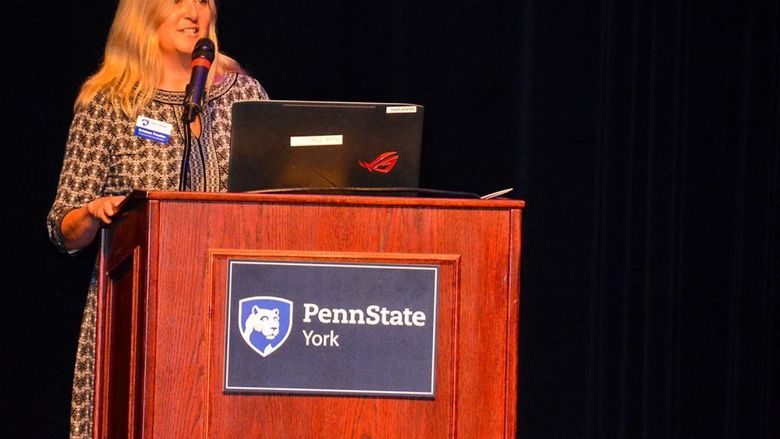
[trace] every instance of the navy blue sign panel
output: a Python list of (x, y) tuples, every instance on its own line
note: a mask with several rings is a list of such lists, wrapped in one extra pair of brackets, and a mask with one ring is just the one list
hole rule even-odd
[(438, 267), (427, 265), (407, 265), (271, 261), (230, 259), (228, 263), (228, 277), (224, 393), (281, 393), (373, 395), (430, 398), (434, 397), (438, 280)]

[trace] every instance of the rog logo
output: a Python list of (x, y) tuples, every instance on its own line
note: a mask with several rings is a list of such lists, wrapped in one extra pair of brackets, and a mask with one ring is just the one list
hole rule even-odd
[(370, 163), (362, 161), (358, 161), (361, 166), (365, 168), (370, 172), (389, 173), (395, 165), (400, 155), (395, 151), (389, 151), (381, 154), (372, 161)]

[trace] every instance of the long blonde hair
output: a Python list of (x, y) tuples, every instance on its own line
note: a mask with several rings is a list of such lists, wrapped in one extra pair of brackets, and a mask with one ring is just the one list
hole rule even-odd
[[(157, 29), (170, 13), (173, 6), (173, 0), (120, 0), (107, 40), (103, 62), (98, 71), (84, 82), (75, 103), (75, 109), (86, 107), (98, 92), (105, 91), (116, 110), (132, 116), (152, 100), (161, 75), (160, 51), (158, 42)], [(235, 71), (242, 72), (240, 65), (234, 60), (226, 55), (219, 53), (216, 32), (216, 6), (214, 0), (208, 0), (211, 17), (209, 29), (209, 38), (215, 43), (216, 53), (210, 74), (211, 79), (214, 75)]]

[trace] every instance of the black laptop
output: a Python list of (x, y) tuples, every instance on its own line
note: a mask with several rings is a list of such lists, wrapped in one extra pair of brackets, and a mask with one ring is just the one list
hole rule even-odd
[(337, 193), (354, 191), (389, 190), (410, 190), (418, 187), (423, 120), (423, 107), (415, 104), (383, 103), (292, 101), (248, 101), (234, 103), (232, 111), (232, 125), (228, 188), (229, 192), (278, 192)]

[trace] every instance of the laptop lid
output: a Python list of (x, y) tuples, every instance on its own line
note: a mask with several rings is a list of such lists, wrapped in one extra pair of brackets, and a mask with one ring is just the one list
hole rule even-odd
[(231, 152), (229, 163), (228, 191), (235, 192), (288, 188), (414, 188), (418, 187), (423, 118), (423, 107), (418, 105), (381, 103), (293, 101), (247, 101), (234, 103), (232, 110)]

